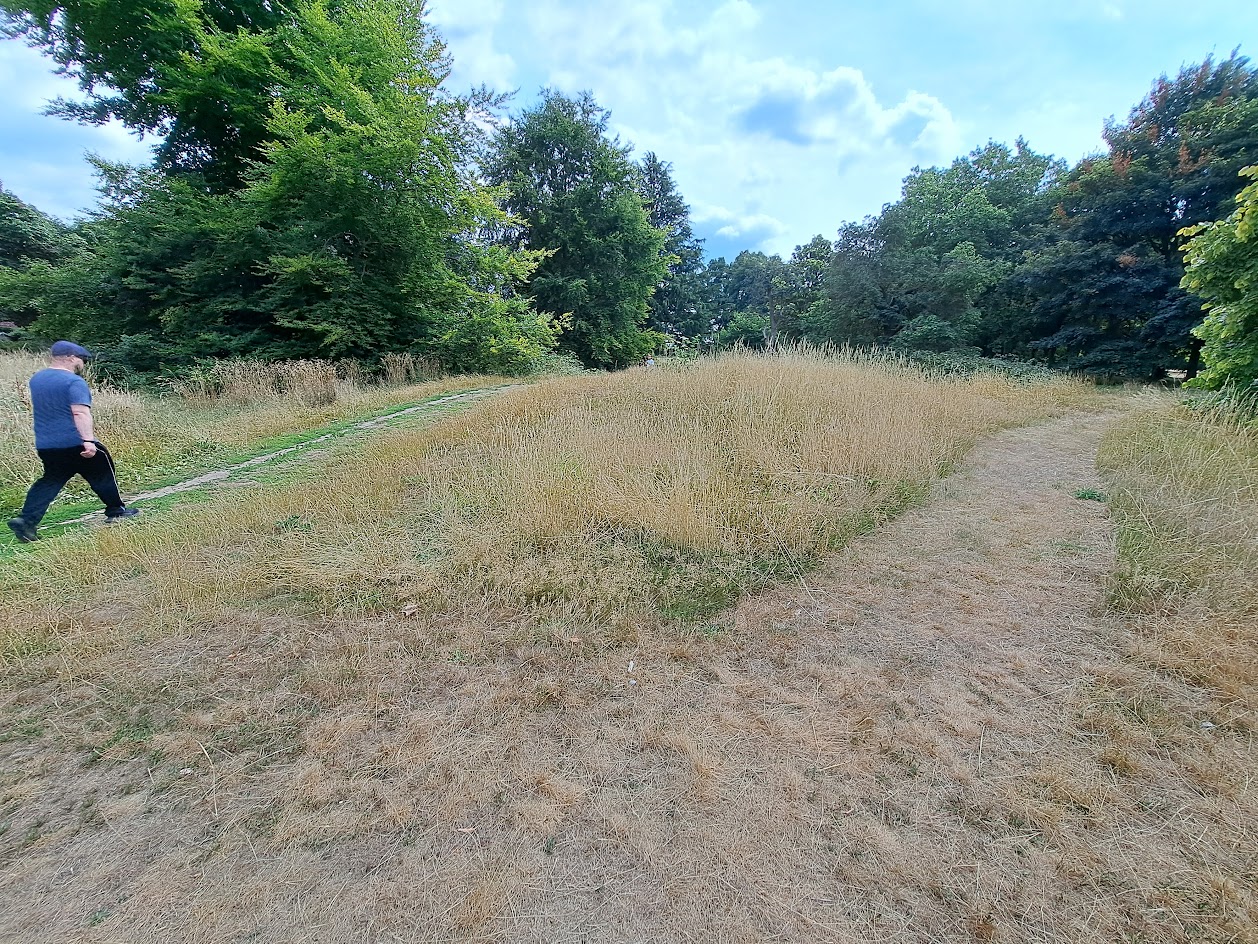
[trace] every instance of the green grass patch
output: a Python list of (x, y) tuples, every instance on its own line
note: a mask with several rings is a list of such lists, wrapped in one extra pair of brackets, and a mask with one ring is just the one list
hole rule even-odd
[[(342, 454), (363, 438), (456, 414), (469, 408), (476, 400), (444, 400), (453, 394), (444, 392), (418, 401), (409, 401), (381, 408), (306, 431), (268, 438), (249, 448), (226, 453), (206, 453), (197, 464), (187, 463), (175, 467), (156, 465), (143, 470), (136, 477), (137, 484), (123, 492), (153, 491), (172, 486), (214, 471), (239, 465), (253, 459), (286, 449), (298, 450), (254, 467), (236, 471), (230, 478), (245, 478), (259, 483), (292, 481), (295, 469), (297, 478), (317, 473), (302, 471), (304, 447), (317, 446), (331, 454)], [(62, 493), (70, 499), (55, 501), (40, 526), (41, 541), (67, 532), (76, 533), (83, 529), (76, 519), (100, 510), (100, 503), (83, 484), (77, 482), (75, 490)], [(204, 500), (217, 483), (210, 483), (205, 486), (145, 500), (135, 506), (150, 514), (179, 505)], [(16, 553), (35, 551), (36, 545), (21, 545), (6, 526), (0, 534), (0, 562)], [(472, 394), (500, 389), (506, 385), (484, 388), (470, 388), (459, 393)], [(357, 425), (390, 417), (371, 428), (358, 430)], [(24, 489), (16, 499), (18, 505), (25, 495)], [(390, 415), (414, 409), (403, 415)], [(126, 527), (129, 523), (112, 526)]]

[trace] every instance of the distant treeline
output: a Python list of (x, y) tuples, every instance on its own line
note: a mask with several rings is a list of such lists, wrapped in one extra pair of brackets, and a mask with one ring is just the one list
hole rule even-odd
[[(0, 188), (0, 318), (37, 337), (72, 336), (106, 348), (116, 363), (141, 371), (219, 356), (374, 358), (388, 351), (414, 351), (456, 370), (523, 371), (557, 348), (594, 367), (624, 367), (652, 351), (695, 352), (738, 343), (765, 348), (799, 340), (1024, 359), (1107, 377), (1156, 378), (1179, 369), (1215, 385), (1258, 378), (1254, 290), (1254, 236), (1244, 208), (1258, 203), (1241, 170), (1258, 162), (1258, 74), (1237, 51), (1160, 79), (1124, 121), (1105, 125), (1106, 151), (1071, 166), (1027, 146), (990, 143), (944, 168), (913, 169), (899, 200), (863, 222), (843, 224), (833, 242), (819, 235), (786, 260), (754, 251), (706, 262), (667, 162), (650, 153), (635, 161), (631, 148), (608, 133), (609, 114), (590, 97), (545, 92), (536, 106), (503, 120), (504, 100), (485, 89), (457, 97), (444, 88), (450, 59), (417, 0), (254, 0), (228, 5), (139, 0), (20, 3), (0, 0), (4, 30), (42, 48), (83, 85), (85, 101), (54, 103), (53, 112), (90, 123), (113, 119), (160, 140), (151, 166), (136, 168), (96, 161), (103, 201), (91, 218), (66, 227)], [(1195, 234), (1191, 268), (1185, 279), (1185, 242)]]

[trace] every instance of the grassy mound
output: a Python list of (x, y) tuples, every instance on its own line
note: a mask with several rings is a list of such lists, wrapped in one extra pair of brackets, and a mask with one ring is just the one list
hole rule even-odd
[[(51, 542), (12, 569), (6, 583), (6, 651), (37, 649), (82, 627), (102, 594), (115, 596), (132, 632), (223, 620), (242, 608), (319, 617), (390, 612), (447, 623), (463, 614), (493, 613), (525, 632), (629, 640), (642, 625), (702, 622), (748, 588), (804, 573), (819, 556), (912, 503), (983, 433), (1040, 418), (1092, 396), (1086, 387), (1064, 379), (1029, 386), (991, 375), (941, 379), (902, 364), (797, 353), (779, 358), (735, 355), (675, 370), (635, 370), (616, 375), (563, 378), (518, 390), (458, 420), (378, 440), (360, 455), (331, 464), (308, 482), (231, 496), (89, 540)], [(473, 633), (459, 642), (466, 648), (482, 645)]]

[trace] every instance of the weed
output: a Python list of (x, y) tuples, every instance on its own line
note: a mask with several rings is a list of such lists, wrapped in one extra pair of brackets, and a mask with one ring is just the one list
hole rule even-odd
[(1091, 488), (1083, 488), (1075, 491), (1074, 494), (1075, 499), (1093, 501), (1103, 503), (1107, 502), (1108, 499), (1104, 492)]
[(93, 749), (86, 763), (90, 766), (102, 760), (113, 747), (122, 746), (127, 749), (128, 757), (134, 747), (145, 745), (151, 738), (158, 728), (147, 712), (141, 711), (133, 718), (122, 723), (98, 746)]
[(7, 722), (4, 728), (0, 730), (0, 744), (9, 741), (33, 741), (39, 739), (43, 735), (45, 728), (44, 722), (40, 719), (28, 716), (21, 716)]

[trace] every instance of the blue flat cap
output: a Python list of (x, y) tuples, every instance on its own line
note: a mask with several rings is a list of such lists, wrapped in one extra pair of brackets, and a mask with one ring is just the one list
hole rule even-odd
[(91, 352), (79, 345), (69, 341), (63, 340), (58, 340), (51, 347), (50, 353), (54, 356), (60, 357), (71, 356), (76, 356), (88, 361), (93, 356)]

